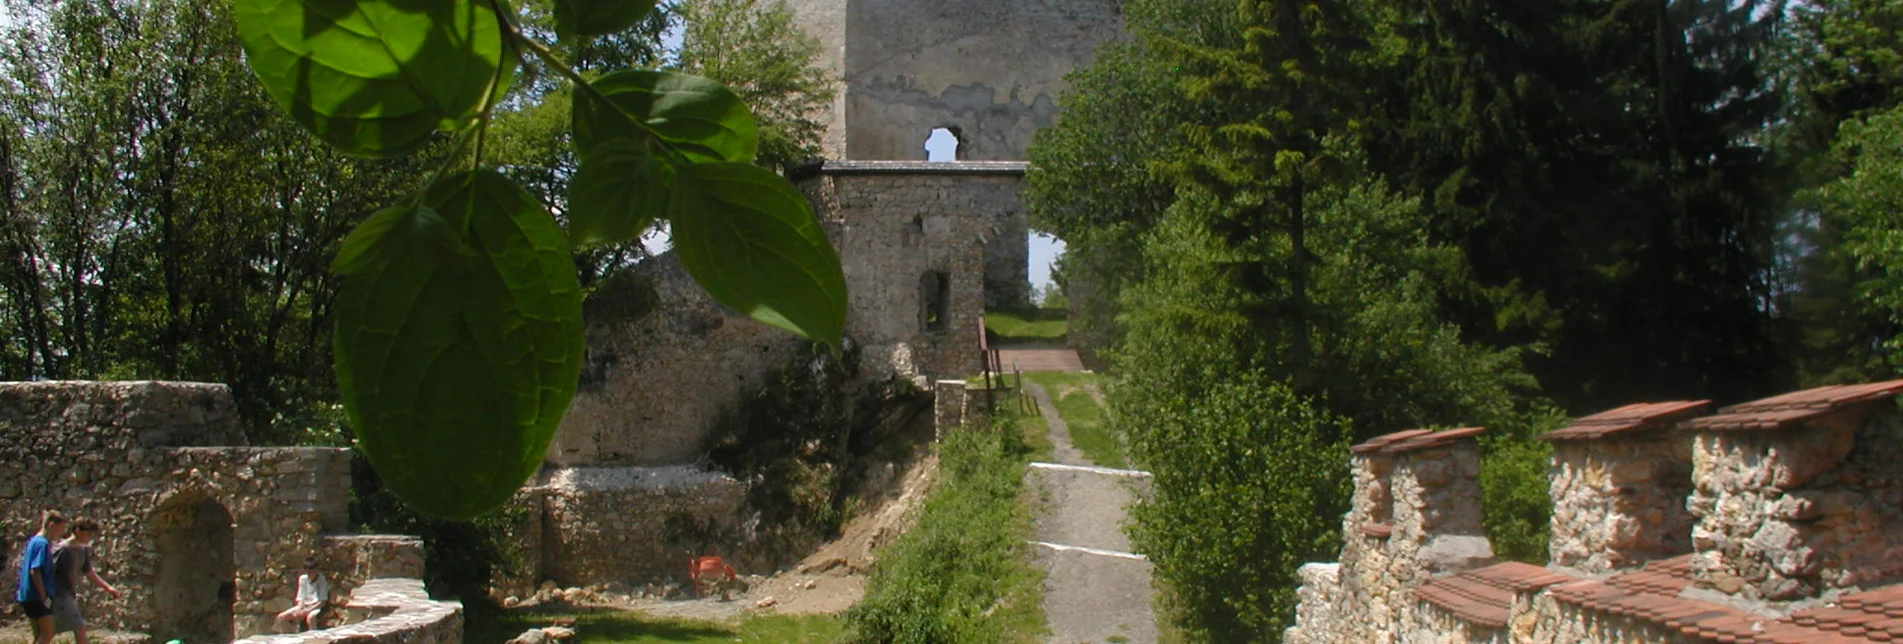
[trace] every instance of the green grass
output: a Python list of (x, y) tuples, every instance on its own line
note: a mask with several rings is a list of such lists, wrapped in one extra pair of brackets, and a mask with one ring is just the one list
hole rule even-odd
[(1039, 372), (1024, 375), (1026, 380), (1043, 386), (1052, 399), (1058, 413), (1068, 427), (1073, 445), (1089, 460), (1100, 466), (1127, 470), (1130, 466), (1123, 443), (1115, 433), (1102, 406), (1085, 390), (1085, 386), (1100, 386), (1102, 379), (1100, 375), (1087, 373)]
[(996, 418), (997, 431), (962, 429), (948, 434), (940, 448), (940, 483), (924, 505), (916, 525), (897, 541), (880, 551), (864, 600), (847, 612), (847, 619), (855, 630), (856, 641), (907, 644), (949, 642), (1032, 643), (1045, 641), (1046, 631), (1041, 604), (1042, 573), (1035, 567), (1027, 544), (1032, 528), (1029, 508), (1022, 493), (1023, 470), (1029, 455), (1014, 407), (1004, 407)]
[(985, 316), (986, 329), (997, 336), (1001, 342), (1022, 341), (1062, 341), (1067, 333), (1066, 313), (1060, 309), (1035, 309), (1026, 311), (986, 311)]
[(1023, 404), (1027, 410), (1021, 413), (1021, 418), (1018, 423), (1021, 438), (1027, 450), (1029, 460), (1047, 462), (1053, 459), (1054, 445), (1050, 439), (1048, 425), (1040, 413), (1036, 412), (1035, 405), (1028, 396), (1020, 392)]
[(502, 644), (530, 628), (548, 626), (555, 617), (574, 617), (579, 640), (588, 644), (667, 644), (724, 643), (767, 644), (771, 643), (828, 644), (845, 639), (845, 623), (837, 617), (829, 615), (757, 616), (733, 623), (654, 617), (635, 612), (603, 610), (564, 613), (511, 611), (495, 618), (471, 624), (464, 640), (470, 644)]

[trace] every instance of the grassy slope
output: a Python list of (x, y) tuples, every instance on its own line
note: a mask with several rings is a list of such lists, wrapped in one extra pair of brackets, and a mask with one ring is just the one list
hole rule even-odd
[(1000, 431), (958, 430), (947, 436), (940, 449), (941, 483), (926, 502), (915, 527), (880, 553), (865, 598), (846, 614), (860, 641), (896, 643), (1042, 643), (1046, 632), (1041, 605), (1042, 573), (1034, 566), (1026, 541), (1031, 533), (1030, 513), (1022, 494), (1022, 473), (1031, 451), (1008, 406), (999, 414)]
[(985, 324), (987, 330), (997, 335), (1001, 342), (1026, 341), (1058, 341), (1063, 339), (1067, 332), (1067, 324), (1064, 311), (1055, 309), (1039, 309), (1028, 311), (986, 311)]

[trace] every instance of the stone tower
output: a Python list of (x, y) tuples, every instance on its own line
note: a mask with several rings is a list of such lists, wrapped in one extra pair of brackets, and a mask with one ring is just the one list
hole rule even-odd
[(1088, 61), (1097, 44), (1122, 32), (1117, 0), (789, 0), (805, 30), (822, 40), (824, 62), (842, 81), (823, 144), (825, 157), (835, 160), (924, 160), (923, 142), (934, 128), (947, 128), (960, 138), (960, 160), (1023, 161), (1034, 131), (1053, 122), (1064, 75)]
[[(822, 63), (841, 83), (825, 120), (828, 126), (821, 153), (839, 169), (856, 162), (925, 161), (924, 142), (936, 128), (944, 128), (958, 139), (958, 161), (1024, 162), (1034, 131), (1054, 123), (1065, 74), (1088, 61), (1097, 44), (1122, 32), (1117, 0), (789, 0), (803, 29), (822, 41)], [(1014, 203), (995, 211), (984, 242), (983, 295), (987, 307), (1005, 307), (1029, 303), (1027, 227), (1022, 206)]]

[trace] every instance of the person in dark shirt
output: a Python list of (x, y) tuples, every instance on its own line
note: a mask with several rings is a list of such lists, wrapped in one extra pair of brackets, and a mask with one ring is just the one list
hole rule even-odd
[(43, 516), (40, 530), (27, 541), (20, 564), (16, 599), (33, 625), (34, 644), (50, 644), (54, 635), (54, 625), (49, 600), (57, 587), (51, 560), (51, 542), (65, 535), (66, 519), (56, 511), (47, 511)]
[(53, 613), (55, 633), (72, 631), (75, 635), (75, 644), (89, 644), (87, 625), (77, 605), (77, 591), (84, 581), (89, 581), (95, 586), (104, 590), (115, 598), (122, 597), (121, 593), (100, 577), (93, 567), (92, 543), (100, 534), (100, 525), (92, 519), (82, 518), (73, 522), (72, 535), (57, 545), (52, 556), (55, 591), (52, 595), (50, 607)]

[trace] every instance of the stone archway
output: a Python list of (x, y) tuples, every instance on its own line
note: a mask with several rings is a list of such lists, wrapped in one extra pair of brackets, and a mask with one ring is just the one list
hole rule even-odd
[(181, 495), (165, 502), (158, 508), (155, 524), (158, 542), (159, 560), (156, 593), (157, 614), (154, 637), (158, 641), (177, 639), (189, 644), (231, 642), (234, 636), (233, 604), (235, 600), (234, 523), (231, 513), (216, 500), (202, 495)]

